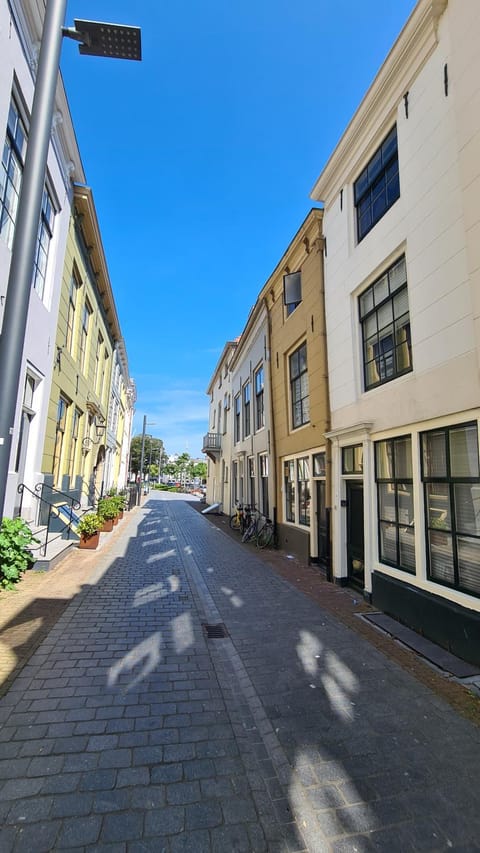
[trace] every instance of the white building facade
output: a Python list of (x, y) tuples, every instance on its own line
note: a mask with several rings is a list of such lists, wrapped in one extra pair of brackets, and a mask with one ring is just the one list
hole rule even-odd
[(232, 380), (230, 367), (239, 339), (227, 342), (218, 361), (209, 386), (207, 390), (210, 400), (209, 409), (209, 432), (204, 436), (202, 450), (207, 456), (207, 483), (206, 500), (209, 505), (218, 504), (221, 512), (229, 513), (232, 505), (230, 483), (231, 464), (233, 441), (230, 427), (229, 429), (232, 404)]
[(476, 0), (420, 0), (316, 183), (311, 197), (324, 203), (325, 295), (331, 414), (333, 567), (336, 581), (356, 583), (382, 609), (465, 658), (480, 662), (480, 463), (479, 459), (480, 365), (480, 59), (480, 6)]
[[(55, 361), (55, 342), (58, 310), (65, 252), (73, 194), (72, 179), (84, 184), (85, 180), (63, 85), (59, 77), (45, 183), (26, 332), (4, 510), (5, 516), (12, 516), (19, 506), (18, 485), (24, 483), (31, 490), (42, 480), (41, 465), (52, 372)], [(3, 148), (0, 182), (0, 331), (2, 325), (19, 193), (28, 139), (29, 118), (33, 97), (38, 49), (42, 31), (45, 8), (41, 0), (1, 0), (0, 5), (0, 54), (2, 58), (2, 72), (0, 78), (0, 132)], [(36, 501), (26, 490), (22, 501), (25, 510)]]
[(260, 299), (255, 303), (240, 339), (231, 363), (231, 387), (232, 391), (231, 430), (232, 441), (230, 506), (232, 513), (236, 503), (247, 504), (255, 507), (268, 518), (272, 512), (275, 498), (272, 474), (274, 460), (271, 455), (270, 431), (269, 364), (268, 318), (264, 300)]

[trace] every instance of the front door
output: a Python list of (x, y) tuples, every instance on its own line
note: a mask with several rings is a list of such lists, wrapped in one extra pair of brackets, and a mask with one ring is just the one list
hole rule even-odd
[(323, 480), (316, 480), (317, 531), (317, 551), (319, 564), (326, 569), (328, 580), (330, 572), (330, 545), (329, 522), (329, 513), (326, 507), (326, 482)]
[(346, 481), (347, 513), (347, 552), (348, 578), (351, 583), (364, 589), (364, 516), (363, 481)]

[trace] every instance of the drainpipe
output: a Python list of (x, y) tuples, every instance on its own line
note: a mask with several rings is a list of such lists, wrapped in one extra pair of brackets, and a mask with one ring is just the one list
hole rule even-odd
[(274, 417), (273, 418), (272, 367), (271, 336), (271, 315), (267, 303), (267, 299), (265, 295), (262, 300), (267, 314), (267, 330), (266, 353), (268, 353), (269, 402), (269, 447), (270, 455), (273, 460), (273, 491), (274, 501), (272, 509), (272, 517), (275, 533), (277, 525), (277, 484), (278, 480), (277, 473), (276, 443)]
[[(322, 308), (323, 330), (321, 334), (322, 342), (322, 355), (325, 368), (324, 380), (325, 384), (327, 405), (327, 409), (325, 417), (325, 433), (330, 432), (331, 428), (330, 400), (329, 383), (328, 358), (325, 302), (324, 269), (325, 237), (321, 236), (318, 242), (318, 250), (321, 257), (321, 282), (320, 293)], [(333, 492), (332, 485), (332, 440), (327, 437), (325, 441), (326, 449), (326, 503), (329, 504), (326, 508), (328, 532), (328, 552), (326, 562), (326, 572), (327, 580), (333, 582), (334, 580), (332, 568), (332, 536), (331, 525), (332, 503)]]

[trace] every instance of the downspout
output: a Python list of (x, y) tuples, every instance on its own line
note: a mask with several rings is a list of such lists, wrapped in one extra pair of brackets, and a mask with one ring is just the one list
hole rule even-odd
[[(328, 355), (325, 301), (324, 273), (325, 240), (324, 236), (320, 236), (318, 240), (318, 250), (321, 257), (321, 287), (320, 292), (322, 309), (323, 329), (321, 336), (323, 340), (322, 354), (325, 371), (324, 378), (326, 394), (327, 408), (325, 416), (325, 433), (329, 433), (331, 429), (330, 396), (329, 387)], [(327, 580), (333, 582), (332, 561), (332, 537), (331, 524), (332, 502), (332, 441), (324, 436), (326, 449), (326, 505), (327, 526), (328, 534), (328, 552), (326, 556), (326, 572)]]
[(269, 397), (269, 451), (270, 455), (273, 460), (273, 492), (274, 500), (272, 510), (272, 517), (275, 534), (277, 527), (277, 508), (276, 504), (277, 496), (277, 483), (278, 481), (277, 472), (276, 444), (274, 419), (273, 412), (272, 356), (271, 349), (271, 315), (268, 307), (266, 295), (262, 299), (267, 315), (267, 334), (265, 358), (268, 363)]

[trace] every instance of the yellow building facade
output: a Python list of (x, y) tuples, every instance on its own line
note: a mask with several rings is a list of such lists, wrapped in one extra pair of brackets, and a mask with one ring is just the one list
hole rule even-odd
[[(75, 498), (85, 505), (93, 504), (105, 489), (106, 436), (116, 344), (122, 339), (91, 189), (76, 186), (65, 259), (54, 356), (54, 368), (49, 405), (42, 466), (45, 485)], [(118, 461), (116, 472), (121, 468)]]
[(327, 355), (324, 308), (322, 210), (312, 208), (261, 293), (268, 311), (270, 360), (269, 364), (271, 395), (271, 443), (274, 450), (274, 465), (276, 516), (279, 546), (305, 559), (317, 562), (329, 571), (330, 538), (329, 529), (329, 471), (328, 444), (325, 437), (330, 425), (329, 410)]

